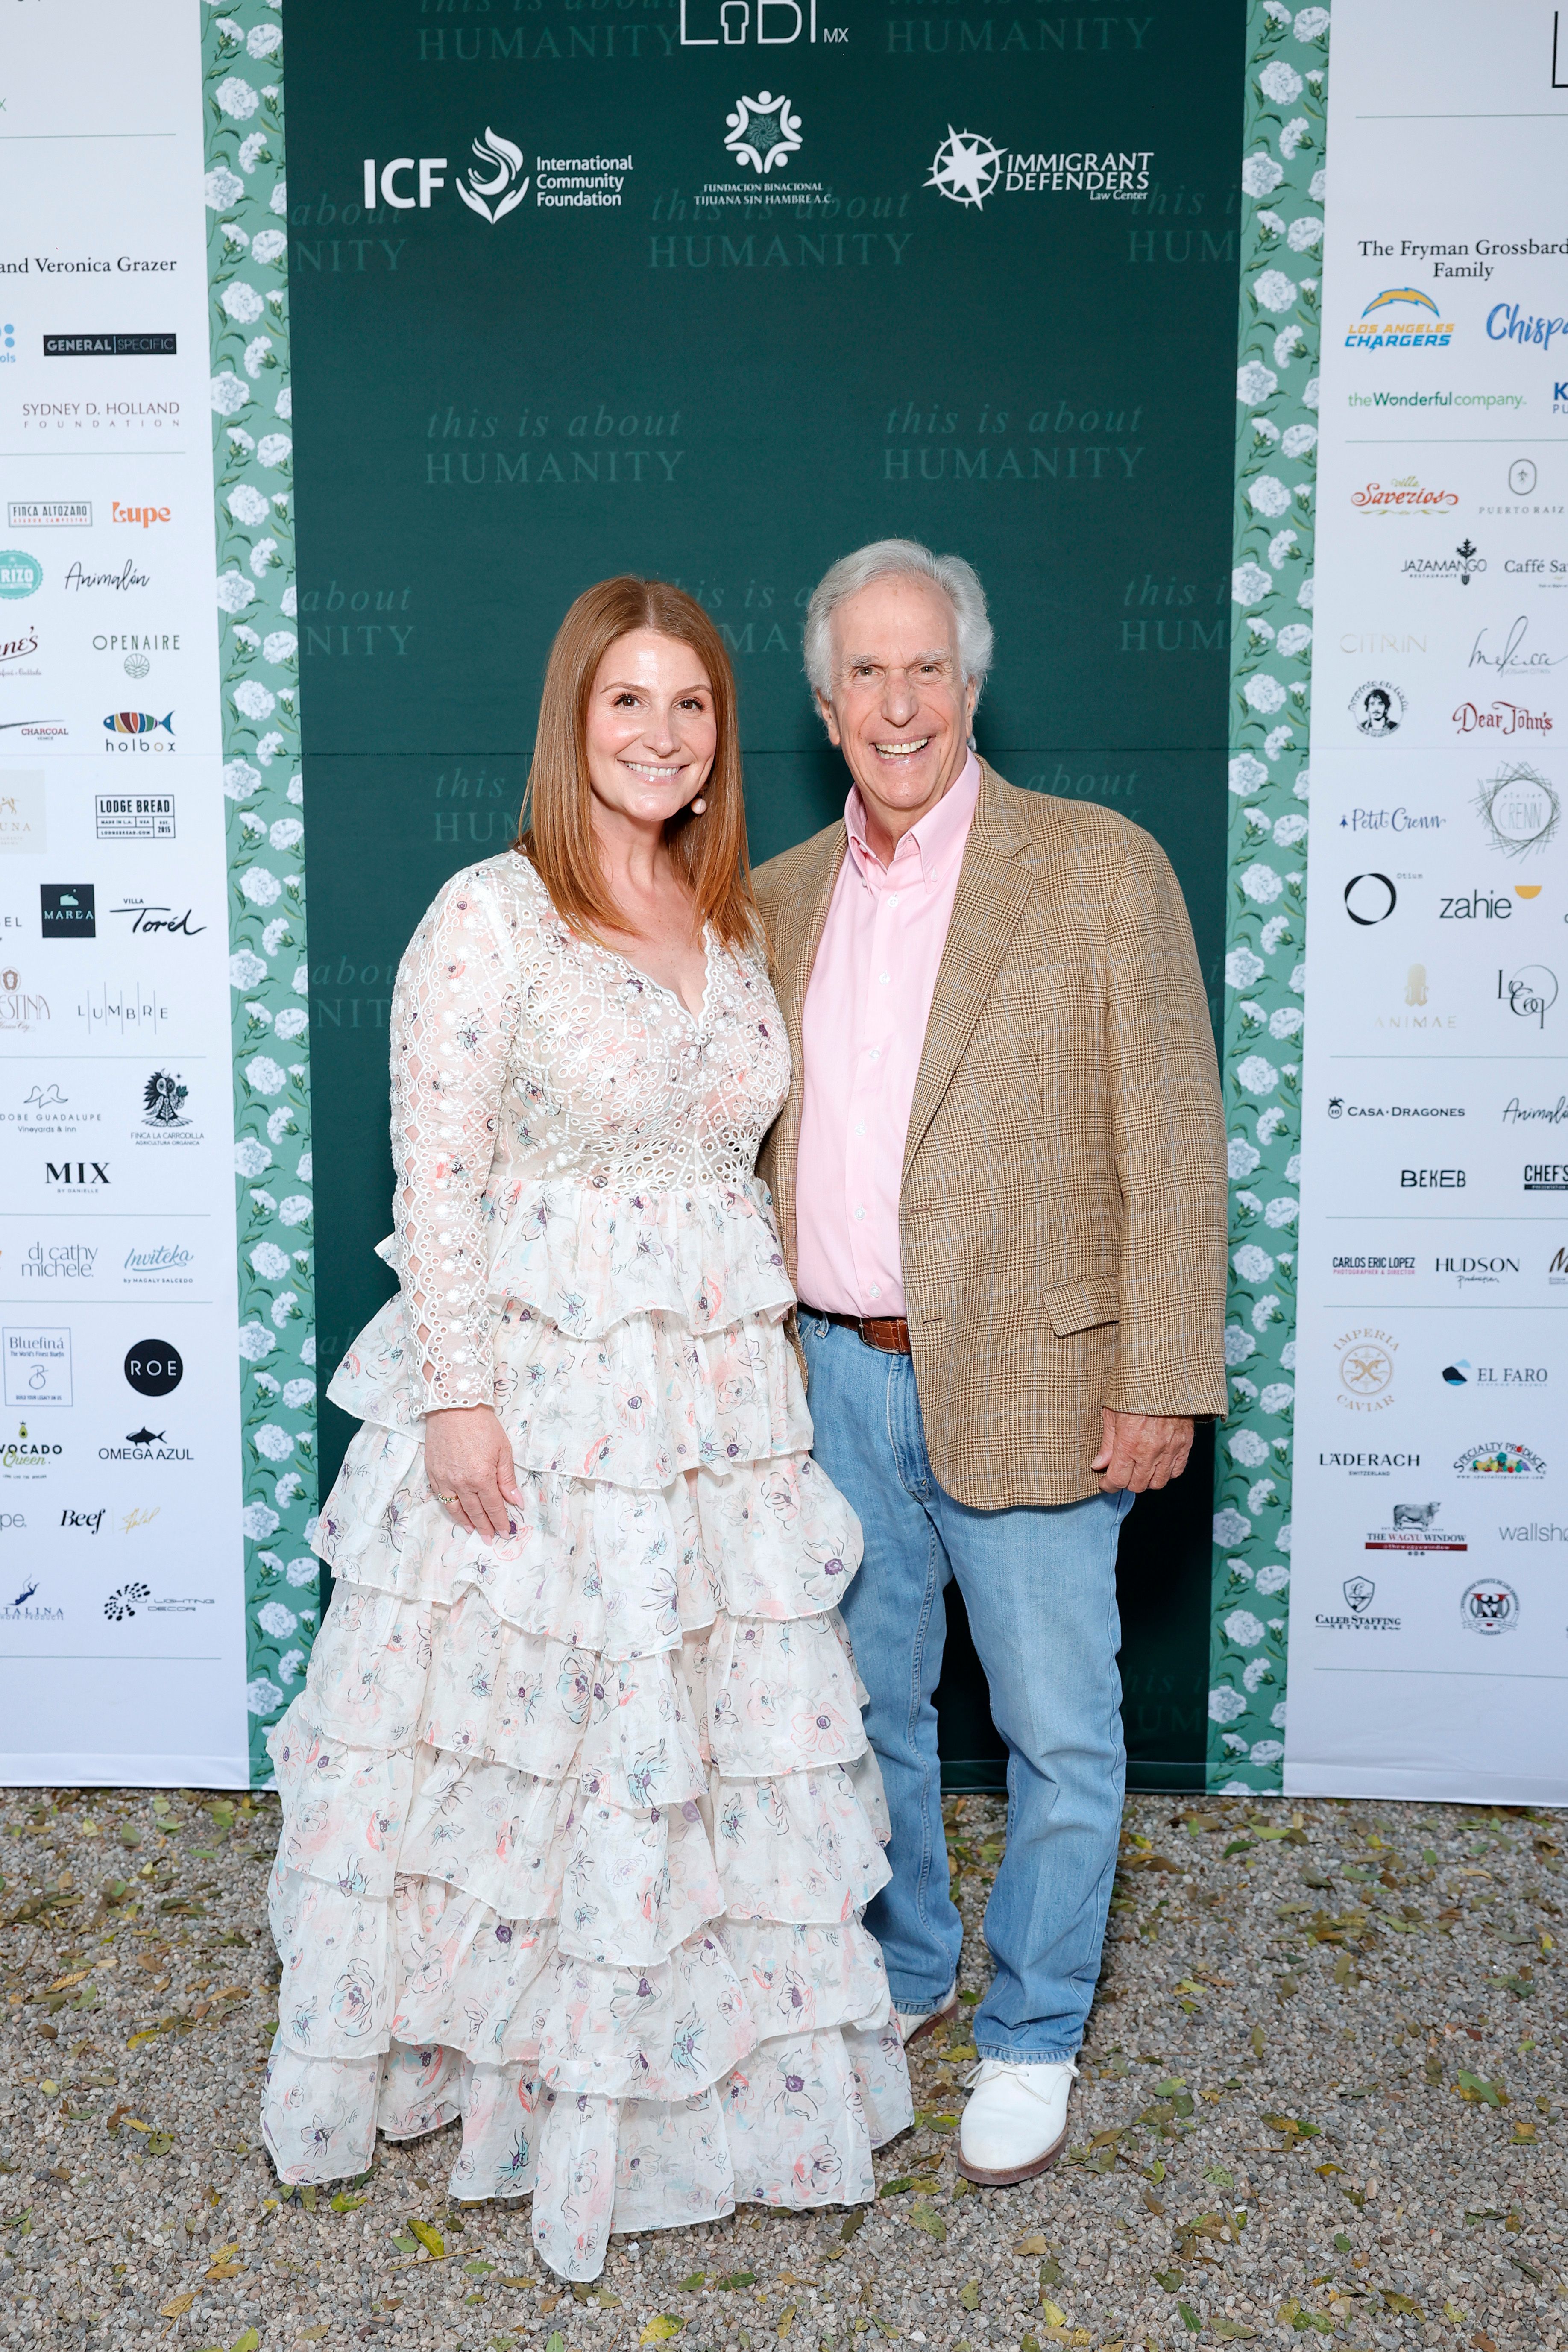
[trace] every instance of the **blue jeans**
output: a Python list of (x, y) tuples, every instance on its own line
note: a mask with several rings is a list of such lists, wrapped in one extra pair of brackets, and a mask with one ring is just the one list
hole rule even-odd
[(937, 2009), (957, 1976), (963, 1922), (949, 1893), (934, 1706), (945, 1635), (944, 1587), (956, 1576), (989, 1688), (992, 1716), (1007, 1746), (1008, 1839), (984, 1916), (994, 1976), (973, 2024), (980, 2056), (1033, 2063), (1070, 2058), (1079, 2048), (1096, 1985), (1117, 1855), (1124, 1783), (1115, 1567), (1119, 1528), (1134, 1498), (1129, 1492), (1095, 1496), (1073, 1505), (984, 1511), (963, 1506), (941, 1488), (931, 1468), (910, 1360), (868, 1349), (857, 1334), (801, 1311), (799, 1326), (806, 1355), (816, 1460), (858, 1512), (865, 1535), (865, 1559), (842, 1604), (859, 1672), (870, 1693), (866, 1728), (881, 1767), (891, 1818), (892, 1879), (865, 1914), (883, 1950), (894, 2004), (907, 2013)]

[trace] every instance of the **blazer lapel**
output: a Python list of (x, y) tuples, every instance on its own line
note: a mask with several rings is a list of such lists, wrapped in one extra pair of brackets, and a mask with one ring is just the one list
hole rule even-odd
[(958, 1065), (1027, 903), (1033, 885), (1030, 874), (1014, 861), (1030, 835), (1012, 822), (992, 771), (984, 765), (979, 802), (963, 857), (946, 940), (937, 976), (907, 1133), (902, 1170), (904, 1181)]
[(836, 885), (847, 853), (847, 836), (841, 824), (792, 899), (775, 951), (774, 981), (791, 1053), (792, 1084), (775, 1129), (774, 1150), (775, 1202), (786, 1268), (793, 1285), (796, 1269), (795, 1172), (801, 1116), (804, 1060), (802, 1032), (805, 1000)]

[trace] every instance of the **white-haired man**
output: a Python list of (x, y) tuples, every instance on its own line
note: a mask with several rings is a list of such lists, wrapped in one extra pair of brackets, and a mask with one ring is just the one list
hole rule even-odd
[(843, 819), (757, 874), (794, 1058), (795, 1085), (763, 1154), (799, 1309), (817, 1458), (860, 1514), (866, 1560), (844, 1603), (891, 1812), (891, 1880), (869, 1908), (906, 2041), (952, 2011), (962, 1925), (948, 1891), (934, 1711), (948, 1578), (957, 1578), (1008, 1757), (1009, 1835), (984, 1921), (995, 1972), (973, 2021), (980, 2063), (962, 2123), (960, 2167), (973, 2181), (1007, 2184), (1043, 2169), (1063, 2147), (1073, 2063), (1098, 1976), (1124, 1787), (1114, 1573), (1119, 1526), (1137, 1494), (1181, 1474), (1197, 1416), (1224, 1412), (1225, 1133), (1206, 1006), (1184, 905), (1165, 856), (1147, 834), (1101, 807), (1014, 790), (974, 755), (972, 721), (993, 648), (984, 595), (970, 566), (901, 540), (864, 547), (831, 568), (812, 596), (805, 628), (806, 675), (853, 780)]

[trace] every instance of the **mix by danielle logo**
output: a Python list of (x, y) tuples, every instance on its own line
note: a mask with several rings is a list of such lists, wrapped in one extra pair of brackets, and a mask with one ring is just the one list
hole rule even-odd
[(533, 172), (525, 171), (525, 152), (514, 141), (489, 126), (470, 142), (474, 163), (448, 184), (449, 159), (445, 156), (397, 156), (384, 162), (366, 156), (363, 163), (363, 202), (367, 212), (374, 209), (378, 199), (395, 211), (429, 210), (443, 193), (454, 193), (469, 213), (493, 228), (524, 204), (531, 190), (535, 209), (619, 208), (633, 160), (629, 154), (537, 155)]
[(1138, 201), (1148, 195), (1152, 151), (1023, 150), (1001, 146), (986, 135), (950, 124), (934, 154), (925, 184), (948, 200), (978, 212), (993, 194), (1082, 194), (1091, 202)]

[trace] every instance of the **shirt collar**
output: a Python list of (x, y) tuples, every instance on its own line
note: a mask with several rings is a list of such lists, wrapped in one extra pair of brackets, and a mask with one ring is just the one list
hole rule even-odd
[(865, 812), (858, 786), (852, 786), (846, 804), (845, 819), (849, 852), (860, 875), (868, 879), (878, 876), (914, 879), (909, 868), (918, 862), (921, 884), (929, 889), (948, 877), (952, 856), (961, 855), (977, 806), (981, 782), (981, 766), (975, 752), (971, 749), (964, 766), (942, 797), (898, 843), (891, 864), (884, 869), (866, 842)]

